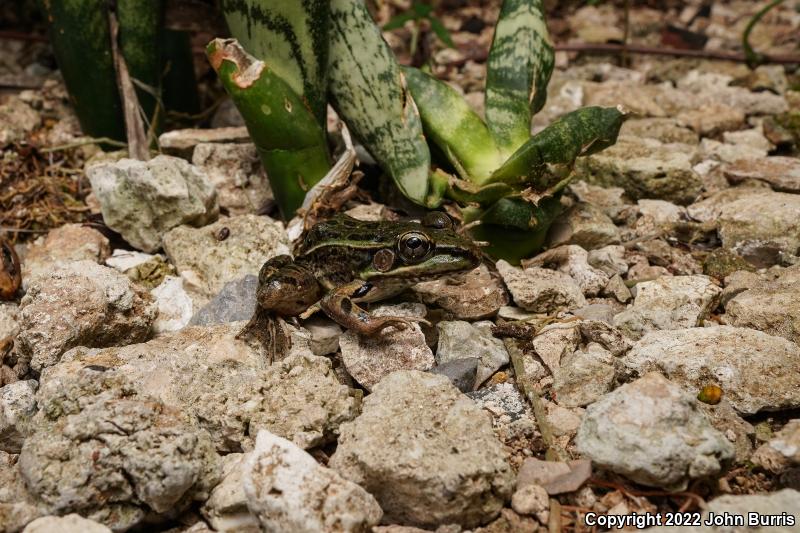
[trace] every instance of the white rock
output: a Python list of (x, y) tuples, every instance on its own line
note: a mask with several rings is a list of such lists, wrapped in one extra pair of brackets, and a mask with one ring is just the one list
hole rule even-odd
[(609, 276), (622, 275), (628, 271), (628, 265), (625, 259), (625, 248), (621, 245), (609, 245), (589, 252), (587, 260), (590, 265), (604, 272)]
[(581, 339), (579, 328), (574, 324), (555, 324), (544, 327), (534, 338), (532, 343), (536, 353), (552, 373), (558, 369), (562, 358), (572, 355), (576, 350)]
[(22, 273), (23, 285), (26, 289), (35, 277), (44, 274), (53, 269), (74, 261), (88, 260), (100, 263), (110, 255), (110, 248), (108, 239), (98, 231), (89, 227), (78, 224), (66, 224), (50, 231), (45, 237), (41, 237), (28, 246), (25, 255), (22, 265)]
[(529, 311), (547, 313), (563, 310), (577, 309), (586, 305), (586, 301), (580, 288), (570, 276), (561, 272), (539, 268), (530, 268), (523, 270), (512, 266), (504, 260), (500, 260), (495, 264), (517, 305)]
[(533, 484), (526, 485), (516, 490), (512, 497), (511, 502), (512, 509), (519, 514), (527, 515), (535, 514), (549, 509), (549, 496), (546, 490), (538, 485)]
[(707, 384), (716, 384), (722, 388), (724, 396), (740, 414), (753, 414), (761, 410), (773, 411), (800, 407), (800, 348), (790, 341), (751, 329), (726, 326), (714, 326), (673, 331), (651, 332), (636, 343), (621, 362), (630, 374), (641, 375), (654, 370), (664, 373), (669, 379), (695, 394)]
[(73, 513), (63, 516), (46, 516), (38, 518), (26, 526), (22, 533), (112, 533), (111, 529), (104, 525), (94, 521)]
[(155, 300), (158, 307), (158, 314), (153, 324), (153, 330), (154, 334), (180, 330), (188, 324), (193, 315), (193, 307), (192, 300), (183, 288), (183, 279), (178, 277), (167, 276), (159, 286), (152, 290), (151, 294)]
[(674, 490), (685, 488), (689, 480), (715, 474), (721, 470), (720, 462), (733, 457), (733, 447), (723, 435), (712, 427), (692, 396), (657, 373), (650, 373), (632, 383), (624, 385), (588, 407), (576, 437), (578, 451), (590, 458), (594, 464), (625, 476), (638, 483)]
[(719, 210), (718, 231), (724, 246), (738, 251), (761, 246), (771, 246), (790, 254), (797, 254), (800, 249), (800, 195), (767, 191), (755, 193), (721, 205)]
[(365, 532), (380, 521), (382, 514), (381, 508), (372, 496), (356, 484), (345, 479), (335, 471), (321, 466), (307, 453), (287, 440), (263, 430), (258, 433), (255, 449), (247, 456), (243, 479), (244, 489), (249, 509), (258, 519), (264, 531), (288, 531), (300, 533), (333, 532)]
[(246, 454), (232, 453), (223, 457), (223, 479), (211, 492), (210, 496), (201, 509), (202, 514), (215, 531), (222, 533), (260, 533), (260, 526), (258, 520), (249, 510), (247, 506), (247, 498), (245, 494), (243, 481)]
[(480, 360), (475, 380), (475, 387), (479, 386), (498, 370), (509, 362), (509, 356), (502, 340), (493, 336), (491, 330), (493, 323), (489, 321), (483, 321), (472, 324), (462, 321), (442, 321), (437, 324), (439, 335), (436, 360), (438, 365), (463, 358), (476, 358)]
[(36, 410), (35, 394), (38, 382), (31, 380), (25, 381), (19, 381), (0, 387), (0, 450), (10, 453), (19, 453), (28, 431), (28, 425)]
[(767, 442), (756, 450), (751, 459), (752, 462), (774, 473), (779, 473), (786, 469), (800, 465), (800, 419), (792, 419)]
[(156, 256), (149, 254), (132, 250), (115, 249), (110, 257), (106, 258), (105, 263), (106, 265), (115, 269), (122, 273), (132, 269), (149, 261)]
[(543, 252), (533, 258), (522, 262), (524, 268), (539, 267), (554, 267), (570, 276), (578, 285), (586, 297), (597, 296), (608, 282), (608, 275), (603, 271), (593, 267), (588, 262), (589, 252), (580, 246), (574, 245), (563, 245)]
[(0, 302), (0, 340), (8, 336), (15, 336), (18, 332), (18, 305), (13, 302)]
[(579, 350), (562, 360), (560, 367), (553, 372), (553, 387), (557, 404), (567, 407), (581, 407), (593, 403), (611, 390), (615, 375), (614, 358), (610, 352), (598, 344), (590, 342), (585, 351)]

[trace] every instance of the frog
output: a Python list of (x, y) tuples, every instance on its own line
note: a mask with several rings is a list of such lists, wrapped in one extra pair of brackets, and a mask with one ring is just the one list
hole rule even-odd
[(381, 221), (362, 221), (343, 214), (338, 214), (311, 227), (297, 247), (293, 258), (287, 254), (274, 257), (263, 264), (259, 272), (256, 296), (256, 308), (252, 318), (239, 334), (239, 338), (257, 340), (269, 350), (271, 360), (284, 354), (289, 346), (285, 331), (276, 324), (276, 319), (288, 320), (304, 319), (320, 311), (345, 328), (367, 336), (376, 336), (389, 327), (403, 328), (426, 322), (424, 318), (387, 316), (374, 316), (358, 304), (385, 300), (396, 295), (416, 283), (474, 269), (480, 264), (482, 255), (478, 244), (458, 232), (451, 218), (443, 212), (434, 211), (426, 214), (421, 220)]

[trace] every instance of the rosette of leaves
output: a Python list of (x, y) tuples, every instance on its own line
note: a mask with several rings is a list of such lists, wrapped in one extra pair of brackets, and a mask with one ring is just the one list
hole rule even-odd
[(531, 135), (531, 118), (544, 106), (547, 86), (554, 64), (554, 51), (548, 36), (541, 0), (504, 0), (487, 63), (485, 102), (485, 121), (473, 111), (460, 94), (447, 84), (418, 69), (406, 67), (404, 71), (409, 88), (420, 113), (426, 137), (442, 156), (441, 167), (431, 174), (431, 193), (426, 201), (430, 207), (439, 206), (444, 196), (457, 202), (466, 222), (478, 222), (471, 231), (474, 238), (489, 242), (488, 254), (515, 262), (538, 251), (543, 245), (549, 225), (560, 212), (560, 194), (571, 179), (573, 163), (577, 157), (593, 154), (615, 143), (626, 114), (617, 108), (586, 107), (565, 115), (535, 135)]

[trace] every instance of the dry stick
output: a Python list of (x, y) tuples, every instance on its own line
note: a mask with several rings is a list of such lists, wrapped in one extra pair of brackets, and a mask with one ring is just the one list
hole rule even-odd
[(111, 36), (111, 46), (116, 75), (118, 89), (122, 100), (128, 146), (129, 157), (146, 162), (149, 158), (149, 146), (147, 140), (147, 135), (140, 112), (140, 108), (137, 95), (124, 58), (119, 49), (118, 43), (119, 25), (114, 11), (109, 11), (109, 25)]
[[(710, 50), (696, 50), (656, 47), (632, 44), (627, 45), (606, 43), (565, 43), (554, 45), (557, 51), (579, 52), (603, 54), (632, 53), (646, 55), (660, 55), (682, 57), (689, 57), (747, 63), (747, 57), (741, 53)], [(800, 55), (763, 54), (761, 64), (771, 63), (776, 64), (800, 64)]]

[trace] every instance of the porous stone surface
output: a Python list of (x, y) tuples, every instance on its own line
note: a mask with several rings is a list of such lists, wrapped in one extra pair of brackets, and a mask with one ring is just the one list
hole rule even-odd
[(555, 372), (560, 366), (562, 359), (573, 354), (577, 348), (581, 338), (580, 332), (577, 326), (573, 324), (554, 324), (543, 328), (537, 333), (532, 342), (533, 348), (538, 356), (551, 372)]
[[(786, 488), (767, 494), (725, 495), (711, 500), (708, 504), (708, 511), (720, 515), (742, 515), (749, 518), (749, 513), (755, 513), (756, 522), (751, 527), (764, 526), (760, 529), (776, 533), (791, 533), (797, 531), (797, 522), (792, 526), (769, 523), (770, 517), (785, 517), (784, 513), (792, 513), (800, 507), (800, 491)], [(767, 522), (762, 524), (761, 520)]]
[(0, 451), (0, 530), (4, 533), (16, 533), (22, 530), (26, 524), (47, 513), (28, 491), (18, 468), (18, 455)]
[(800, 418), (791, 420), (765, 444), (761, 445), (754, 453), (751, 459), (752, 462), (772, 472), (777, 473), (792, 467), (800, 466)]
[(34, 277), (44, 274), (55, 268), (74, 261), (87, 260), (102, 263), (111, 253), (108, 239), (97, 230), (80, 224), (66, 224), (50, 231), (47, 235), (36, 240), (27, 247), (24, 260), (22, 264), (22, 275), (24, 287), (28, 287)]
[(259, 429), (268, 429), (305, 447), (313, 447), (330, 441), (337, 434), (339, 423), (356, 417), (360, 403), (360, 394), (339, 383), (328, 360), (307, 354), (291, 354), (279, 363), (269, 366), (266, 354), (235, 338), (244, 324), (238, 322), (207, 327), (193, 327), (159, 337), (146, 343), (102, 350), (77, 348), (69, 352), (61, 363), (43, 375), (42, 388), (67, 386), (81, 368), (95, 365), (104, 367), (104, 374), (126, 376), (135, 384), (136, 389), (184, 412), (193, 414), (221, 453), (253, 448), (253, 434)]
[(696, 400), (679, 386), (654, 372), (619, 388), (588, 407), (576, 437), (578, 451), (592, 460), (593, 464), (623, 475), (639, 483), (674, 490), (685, 488), (689, 480), (715, 474), (720, 471), (722, 462), (733, 457), (733, 447), (723, 435), (712, 427), (698, 406)]
[(621, 245), (611, 245), (589, 251), (587, 258), (587, 262), (592, 266), (604, 272), (609, 276), (620, 275), (624, 275), (628, 270), (628, 265), (625, 259), (625, 248)]
[(28, 490), (49, 514), (79, 513), (116, 530), (124, 530), (142, 521), (148, 513), (169, 513), (186, 506), (193, 500), (206, 500), (209, 491), (219, 480), (218, 456), (208, 433), (199, 427), (195, 418), (144, 394), (137, 393), (129, 377), (113, 372), (105, 372), (101, 365), (87, 365), (73, 372), (71, 380), (53, 381), (44, 376), (36, 398), (40, 410), (31, 422), (32, 432), (25, 441), (19, 459), (19, 468)]
[(35, 394), (38, 383), (34, 380), (22, 380), (0, 387), (0, 450), (10, 453), (19, 453), (25, 437), (28, 432), (28, 427), (30, 420), (36, 412)]
[(17, 348), (22, 357), (30, 362), (32, 368), (39, 371), (56, 363), (64, 352), (75, 346), (91, 346), (98, 347), (128, 344), (144, 340), (149, 335), (157, 310), (152, 298), (147, 292), (131, 283), (128, 278), (113, 269), (99, 265), (92, 261), (80, 261), (67, 264), (35, 279), (20, 304), (19, 333), (17, 337)]
[(761, 410), (773, 411), (800, 407), (800, 348), (788, 340), (751, 329), (726, 326), (713, 326), (672, 331), (651, 332), (637, 342), (621, 361), (626, 375), (641, 375), (654, 370), (661, 372), (673, 382), (696, 394), (706, 385), (715, 384), (721, 387), (725, 397), (740, 414), (753, 414)]
[(84, 518), (77, 514), (72, 513), (64, 516), (47, 516), (38, 518), (26, 526), (22, 533), (51, 533), (55, 532), (64, 533), (111, 533), (112, 530), (103, 524)]
[(243, 482), (245, 454), (237, 453), (229, 453), (222, 458), (222, 480), (215, 486), (201, 510), (204, 517), (215, 531), (226, 533), (257, 533), (261, 531), (257, 518), (249, 512)]
[(182, 159), (160, 154), (147, 162), (129, 159), (89, 166), (86, 171), (96, 197), (100, 203), (104, 221), (107, 225), (119, 233), (132, 245), (140, 250), (151, 253), (160, 248), (163, 235), (171, 229), (183, 224), (202, 226), (217, 219), (219, 210), (215, 188), (203, 172)]
[(658, 330), (677, 330), (701, 325), (718, 303), (722, 291), (709, 277), (700, 275), (690, 276), (665, 276), (653, 281), (641, 282), (636, 285), (636, 295), (632, 307), (614, 316), (614, 325), (627, 335), (635, 339), (640, 338), (649, 331)]
[(227, 282), (217, 294), (204, 306), (193, 315), (190, 321), (190, 325), (206, 325), (248, 320), (252, 317), (256, 307), (256, 296), (258, 285), (258, 275), (248, 274), (241, 278)]
[(610, 352), (598, 344), (590, 343), (585, 350), (579, 350), (562, 360), (559, 367), (553, 373), (553, 388), (556, 394), (556, 400), (559, 405), (570, 407), (579, 407), (588, 405), (599, 399), (610, 390), (615, 377), (614, 359)]
[(192, 157), (192, 164), (203, 171), (216, 189), (220, 208), (226, 211), (230, 215), (254, 213), (272, 198), (270, 186), (260, 161), (255, 145), (250, 143), (200, 143), (195, 146)]
[(749, 195), (723, 204), (719, 209), (718, 230), (723, 246), (739, 251), (742, 256), (751, 248), (773, 247), (783, 252), (796, 255), (800, 249), (800, 195), (768, 191)]
[(759, 180), (768, 183), (773, 190), (785, 192), (800, 193), (800, 160), (794, 157), (774, 156), (755, 159), (739, 159), (723, 167), (723, 172), (730, 182), (737, 183), (750, 179)]
[(248, 274), (257, 276), (262, 265), (273, 256), (289, 253), (289, 242), (282, 224), (267, 217), (252, 215), (242, 215), (222, 219), (215, 223), (199, 228), (181, 226), (173, 229), (164, 236), (164, 249), (169, 259), (176, 267), (180, 276), (184, 278), (185, 286), (199, 308), (221, 291), (226, 283), (240, 279)]
[(588, 250), (599, 248), (607, 245), (619, 243), (620, 237), (619, 230), (608, 216), (599, 208), (589, 203), (577, 203), (554, 221), (548, 233), (548, 243), (551, 248), (562, 245), (576, 245)]
[(472, 320), (492, 316), (503, 306), (508, 304), (509, 299), (508, 294), (503, 285), (496, 275), (492, 274), (484, 264), (468, 272), (416, 284), (412, 289), (426, 304), (440, 307), (449, 313), (455, 318), (465, 320)]
[(526, 310), (539, 313), (547, 313), (562, 310), (569, 310), (584, 307), (587, 302), (579, 286), (570, 276), (562, 272), (540, 268), (533, 268), (521, 269), (513, 266), (504, 260), (499, 260), (496, 265), (516, 304)]
[(467, 358), (476, 358), (480, 360), (475, 381), (475, 386), (480, 385), (504, 365), (509, 363), (509, 356), (502, 340), (493, 336), (491, 330), (493, 323), (488, 321), (477, 322), (472, 324), (464, 321), (442, 321), (437, 324), (439, 335), (436, 357), (437, 364), (442, 364), (456, 360)]
[(489, 417), (470, 400), (459, 392), (445, 377), (414, 371), (398, 371), (384, 378), (365, 400), (362, 414), (352, 422), (342, 425), (338, 447), (329, 465), (348, 479), (361, 485), (377, 499), (384, 511), (384, 522), (423, 527), (435, 527), (442, 524), (456, 523), (466, 527), (474, 527), (495, 518), (511, 494), (514, 479), (502, 446), (493, 433)]
[(243, 484), (249, 510), (258, 518), (263, 531), (289, 531), (301, 533), (323, 532), (328, 533), (366, 533), (381, 520), (382, 510), (375, 498), (357, 484), (346, 479), (334, 470), (319, 465), (315, 459), (300, 448), (288, 441), (263, 430), (258, 433), (255, 449), (247, 455), (243, 476)]
[(569, 275), (578, 285), (586, 297), (597, 296), (609, 281), (609, 277), (605, 272), (590, 265), (588, 261), (589, 253), (579, 245), (563, 245), (548, 250), (528, 260), (523, 260), (521, 265), (525, 268), (536, 267), (544, 267), (555, 268)]

